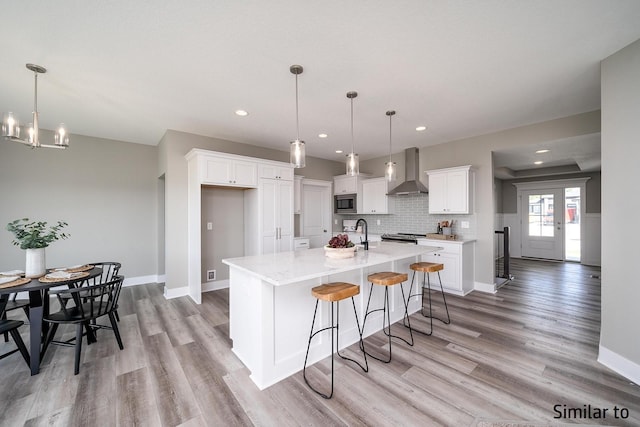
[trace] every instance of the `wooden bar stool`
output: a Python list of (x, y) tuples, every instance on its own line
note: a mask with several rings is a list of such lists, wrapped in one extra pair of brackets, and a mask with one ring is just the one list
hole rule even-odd
[[(413, 270), (413, 275), (409, 291), (409, 296), (407, 300), (407, 305), (410, 297), (421, 295), (422, 297), (421, 315), (430, 319), (430, 331), (427, 333), (414, 328), (413, 330), (427, 335), (431, 335), (433, 331), (433, 319), (439, 320), (445, 324), (450, 324), (451, 322), (440, 275), (440, 271), (444, 269), (444, 265), (440, 263), (418, 262), (410, 265), (410, 269)], [(437, 273), (439, 281), (444, 304), (447, 316), (446, 320), (433, 316), (432, 311), (432, 304), (430, 280), (429, 273)], [(423, 272), (422, 289), (422, 293), (412, 294), (411, 292), (416, 274), (416, 272)], [(424, 294), (425, 275), (428, 290), (429, 308), (428, 314), (425, 314), (424, 305)], [(410, 323), (408, 326), (405, 322), (405, 326), (411, 328)]]
[[(402, 283), (408, 280), (408, 275), (404, 273), (388, 272), (380, 272), (369, 275), (367, 279), (371, 284), (370, 292), (362, 328), (364, 333), (365, 326), (368, 315), (377, 311), (383, 311), (383, 332), (389, 337), (389, 355), (388, 359), (383, 359), (366, 352), (362, 346), (361, 348), (366, 354), (375, 359), (385, 363), (389, 363), (392, 357), (391, 350), (391, 337), (400, 339), (410, 346), (414, 346), (414, 342), (408, 312), (408, 308), (407, 299), (405, 299)], [(405, 306), (405, 311), (403, 321), (407, 321), (410, 334), (411, 340), (409, 341), (402, 337), (391, 334), (390, 310), (389, 297), (389, 287), (400, 283), (400, 287), (402, 294), (402, 299)], [(374, 285), (384, 286), (385, 291), (383, 308), (369, 310), (371, 298), (373, 291)]]
[[(360, 329), (354, 296), (359, 294), (361, 288), (357, 285), (343, 282), (334, 282), (312, 288), (311, 293), (316, 298), (316, 302), (303, 370), (303, 376), (306, 383), (312, 390), (324, 398), (329, 399), (333, 396), (334, 382), (334, 350), (342, 359), (351, 361), (358, 365), (364, 372), (368, 372), (368, 366), (367, 355), (364, 351), (364, 344), (362, 338), (362, 330)], [(309, 382), (306, 376), (306, 369), (308, 356), (311, 342), (314, 336), (326, 330), (331, 330), (331, 390), (329, 395), (324, 394), (313, 387)], [(354, 310), (358, 331), (360, 338), (360, 347), (364, 353), (364, 366), (355, 360), (339, 354), (339, 306), (334, 320), (334, 305), (349, 297), (351, 298)], [(313, 332), (319, 300), (323, 300), (331, 303), (331, 326), (326, 327)], [(336, 335), (335, 342), (334, 347), (334, 335)]]

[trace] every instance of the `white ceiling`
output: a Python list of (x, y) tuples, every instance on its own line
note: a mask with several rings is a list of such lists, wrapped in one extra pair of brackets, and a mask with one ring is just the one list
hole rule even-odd
[[(337, 149), (350, 150), (349, 102), (345, 92), (355, 90), (360, 94), (354, 101), (355, 148), (363, 160), (388, 154), (389, 124), (385, 111), (393, 108), (394, 152), (599, 109), (600, 105), (600, 60), (640, 38), (640, 0), (435, 1), (421, 0), (390, 1), (338, 0), (313, 1), (113, 0), (3, 1), (2, 12), (0, 66), (0, 111), (12, 111), (28, 122), (33, 100), (33, 75), (24, 65), (31, 61), (50, 70), (39, 79), (39, 106), (41, 127), (52, 129), (63, 120), (72, 133), (146, 144), (157, 144), (167, 128), (284, 150), (295, 137), (295, 77), (288, 71), (291, 64), (302, 64), (305, 72), (300, 75), (300, 137), (307, 141), (307, 154), (339, 161), (345, 157), (333, 153)], [(233, 114), (240, 107), (250, 112), (244, 119)], [(429, 126), (426, 132), (415, 132), (417, 125)], [(317, 137), (322, 131), (330, 136), (324, 140)]]

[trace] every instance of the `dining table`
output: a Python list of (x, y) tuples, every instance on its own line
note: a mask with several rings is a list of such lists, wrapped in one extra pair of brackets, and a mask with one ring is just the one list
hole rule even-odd
[[(19, 279), (19, 285), (13, 286), (0, 285), (0, 297), (4, 302), (8, 299), (10, 294), (23, 292), (27, 292), (29, 296), (29, 326), (30, 330), (29, 337), (30, 367), (32, 377), (39, 373), (40, 363), (44, 356), (41, 352), (42, 345), (48, 329), (48, 325), (43, 325), (43, 319), (45, 315), (49, 314), (49, 290), (55, 287), (66, 286), (70, 289), (83, 285), (83, 283), (102, 274), (102, 268), (95, 267), (87, 265), (85, 270), (77, 274), (71, 274), (71, 277), (66, 278), (62, 277), (53, 279), (47, 279), (47, 275), (39, 278), (35, 278), (27, 279), (23, 278)], [(91, 328), (87, 325), (87, 332), (89, 335), (89, 342), (95, 341)], [(77, 271), (82, 268), (76, 268)], [(71, 267), (68, 271), (72, 271)]]

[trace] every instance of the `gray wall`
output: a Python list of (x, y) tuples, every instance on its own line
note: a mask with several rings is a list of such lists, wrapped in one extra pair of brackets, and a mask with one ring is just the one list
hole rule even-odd
[[(166, 287), (170, 289), (188, 286), (187, 195), (187, 162), (184, 156), (193, 148), (198, 148), (278, 161), (289, 162), (289, 151), (280, 151), (229, 141), (176, 131), (168, 130), (163, 137), (159, 144), (158, 175), (165, 174), (165, 255)], [(304, 169), (296, 170), (296, 174), (315, 179), (331, 180), (334, 175), (344, 173), (344, 164), (316, 158), (308, 156), (306, 160), (307, 165)], [(284, 142), (282, 147), (288, 150), (288, 143)]]
[(517, 213), (517, 188), (512, 184), (516, 183), (566, 179), (587, 177), (591, 178), (586, 183), (586, 198), (585, 213), (601, 213), (601, 172), (593, 172), (591, 173), (584, 173), (568, 174), (540, 177), (524, 178), (509, 180), (496, 180), (501, 182), (502, 200), (497, 204), (502, 208), (497, 212), (508, 213)]
[(640, 346), (638, 340), (637, 328), (640, 323), (640, 311), (638, 305), (640, 294), (637, 277), (638, 248), (637, 244), (640, 233), (638, 226), (624, 227), (625, 232), (623, 237), (620, 230), (640, 209), (640, 200), (638, 196), (638, 160), (640, 156), (640, 145), (638, 141), (640, 133), (640, 87), (637, 80), (640, 75), (640, 40), (602, 61), (602, 203), (604, 207), (602, 211), (602, 304), (601, 346), (640, 366)]
[[(203, 186), (201, 194), (201, 216), (202, 220), (201, 251), (202, 260), (201, 264), (202, 276), (202, 283), (207, 282), (206, 271), (216, 269), (216, 280), (229, 279), (228, 267), (221, 262), (223, 258), (240, 257), (244, 256), (244, 190), (209, 187)], [(207, 222), (211, 222), (212, 230), (207, 230)]]
[[(3, 201), (0, 211), (0, 271), (11, 269), (24, 269), (25, 252), (10, 243), (14, 236), (5, 229), (6, 224), (14, 219), (26, 217), (51, 222), (63, 219), (69, 223), (68, 231), (72, 236), (68, 239), (55, 242), (46, 249), (47, 266), (51, 267), (109, 260), (119, 261), (123, 264), (122, 273), (129, 277), (154, 275), (158, 272), (157, 243), (157, 147), (75, 135), (71, 135), (71, 147), (66, 150), (46, 149), (30, 149), (20, 144), (0, 140), (0, 195)], [(53, 140), (51, 132), (41, 129), (41, 140)]]

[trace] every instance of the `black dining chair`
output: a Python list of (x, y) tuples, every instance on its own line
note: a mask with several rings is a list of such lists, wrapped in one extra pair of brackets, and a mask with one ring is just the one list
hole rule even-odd
[(10, 333), (17, 347), (18, 348), (0, 355), (0, 360), (20, 350), (20, 352), (27, 365), (30, 366), (30, 356), (26, 347), (19, 333), (18, 328), (24, 324), (24, 321), (12, 320), (0, 320), (0, 333), (5, 334)]
[[(9, 298), (5, 306), (0, 315), (0, 320), (7, 320), (7, 312), (18, 309), (22, 309), (26, 316), (28, 320), (29, 316), (29, 300), (17, 300), (18, 293), (13, 293)], [(9, 336), (9, 332), (4, 332), (5, 343), (9, 341), (8, 334)]]
[[(99, 284), (106, 283), (113, 280), (113, 278), (119, 275), (119, 271), (121, 267), (121, 263), (117, 262), (109, 261), (105, 261), (101, 262), (89, 263), (95, 267), (102, 268), (102, 274), (93, 278), (88, 280), (86, 283), (90, 285), (95, 285)], [(116, 320), (120, 321), (117, 309), (118, 307), (116, 306), (114, 313)]]
[(83, 327), (87, 323), (104, 316), (108, 316), (120, 349), (124, 348), (114, 314), (124, 278), (123, 276), (115, 276), (109, 282), (69, 289), (51, 290), (50, 295), (56, 297), (60, 305), (60, 311), (44, 316), (43, 320), (51, 324), (42, 352), (43, 356), (53, 339), (60, 324), (76, 324), (76, 330), (75, 345), (70, 343), (58, 342), (59, 345), (75, 346), (75, 367), (74, 372), (77, 376), (79, 372), (81, 351), (82, 347)]
[[(6, 337), (9, 333), (11, 335), (17, 347), (18, 348), (0, 355), (0, 359), (2, 359), (20, 350), (20, 352), (27, 365), (30, 366), (30, 356), (18, 330), (20, 326), (24, 325), (24, 321), (14, 320), (8, 320), (5, 318), (0, 319), (0, 334), (4, 334)], [(6, 307), (9, 303), (7, 295), (3, 295), (0, 299), (0, 311), (3, 315), (3, 318), (6, 314)]]

